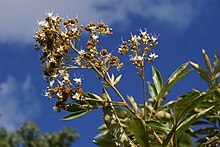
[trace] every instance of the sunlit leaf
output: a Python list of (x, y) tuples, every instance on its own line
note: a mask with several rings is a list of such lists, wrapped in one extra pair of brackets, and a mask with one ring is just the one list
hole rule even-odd
[(186, 130), (190, 125), (202, 117), (210, 110), (215, 106), (213, 106), (209, 108), (205, 110), (204, 110), (201, 112), (197, 114), (195, 114), (191, 116), (190, 116), (183, 121), (179, 126), (178, 124), (177, 131), (177, 138), (181, 136)]
[(199, 76), (203, 79), (208, 83), (211, 84), (210, 79), (211, 81), (211, 77), (210, 73), (209, 73), (203, 69), (197, 64), (193, 62), (190, 62), (190, 63), (193, 67), (193, 68), (197, 70)]
[(153, 66), (152, 67), (152, 77), (155, 87), (157, 91), (158, 94), (161, 90), (163, 85), (163, 81), (159, 71)]
[(122, 76), (123, 75), (119, 75), (114, 82), (114, 85), (118, 83), (120, 80)]
[(190, 62), (187, 62), (183, 64), (176, 69), (169, 78), (168, 80), (169, 82), (172, 81), (180, 74), (185, 70), (189, 63)]
[(115, 142), (113, 140), (109, 139), (100, 139), (98, 140), (93, 140), (93, 143), (100, 147), (113, 147), (117, 146)]
[(105, 123), (107, 127), (110, 132), (117, 140), (116, 139), (117, 143), (121, 146), (134, 147), (137, 146), (133, 143), (125, 132), (122, 126), (121, 125), (120, 121), (117, 115), (116, 114), (116, 113), (113, 106), (106, 106), (104, 107), (103, 108), (103, 118)]
[(88, 96), (92, 98), (96, 99), (100, 101), (103, 101), (103, 99), (99, 96), (93, 93), (88, 93)]
[(157, 99), (157, 94), (158, 96), (157, 91), (155, 86), (153, 86), (155, 85), (150, 82), (146, 82), (148, 83), (148, 90), (150, 94), (153, 99)]
[(169, 101), (169, 102), (162, 106), (159, 110), (168, 110), (173, 108), (176, 102), (177, 101)]
[[(122, 126), (121, 125), (120, 121), (113, 106), (109, 105), (107, 106), (103, 106), (103, 118), (106, 125), (111, 134), (115, 137), (118, 144), (120, 146), (134, 147), (137, 146), (133, 143), (125, 132)], [(107, 92), (103, 88), (102, 97), (106, 100), (111, 100)]]
[(206, 66), (209, 72), (212, 73), (213, 71), (212, 72), (212, 67), (210, 61), (210, 60), (204, 49), (202, 49), (203, 56), (205, 63)]
[(190, 72), (192, 70), (185, 70), (189, 63), (190, 62), (187, 62), (183, 64), (176, 69), (168, 79), (167, 82), (166, 82), (158, 95), (159, 99), (166, 91), (167, 90), (175, 84), (182, 78)]
[(82, 111), (80, 110), (85, 110), (85, 109), (80, 107), (80, 105), (76, 104), (69, 104), (67, 105), (66, 106), (66, 111), (73, 112)]
[(219, 72), (220, 68), (219, 63), (218, 53), (216, 52), (214, 56), (214, 65), (213, 69), (214, 67), (214, 71), (215, 73)]
[(179, 99), (176, 103), (174, 107), (174, 117), (177, 123), (182, 119), (184, 118), (186, 114), (195, 108), (200, 104), (207, 98), (215, 91), (215, 89), (213, 90), (214, 89), (210, 90), (204, 94), (200, 94), (199, 96), (184, 98), (185, 99)]
[(127, 96), (127, 98), (129, 101), (131, 105), (136, 113), (140, 113), (140, 108), (139, 110), (138, 104), (137, 104), (132, 96)]
[(71, 113), (67, 115), (60, 119), (63, 120), (71, 120), (79, 117), (84, 115), (90, 111), (91, 110), (84, 109), (82, 109)]

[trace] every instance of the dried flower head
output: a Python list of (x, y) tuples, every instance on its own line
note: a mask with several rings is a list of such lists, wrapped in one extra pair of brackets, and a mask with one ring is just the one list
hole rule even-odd
[[(82, 77), (75, 77), (73, 80), (74, 84), (70, 79), (69, 70), (77, 68), (85, 68), (92, 69), (97, 72), (99, 76), (104, 77), (109, 70), (114, 67), (120, 69), (123, 65), (117, 57), (110, 54), (107, 49), (102, 49), (100, 52), (98, 45), (100, 36), (105, 35), (112, 34), (112, 29), (103, 22), (95, 23), (91, 22), (83, 27), (83, 25), (78, 25), (79, 21), (78, 18), (69, 19), (64, 21), (61, 17), (52, 13), (47, 13), (45, 19), (46, 20), (38, 21), (39, 29), (36, 34), (33, 38), (36, 40), (35, 49), (43, 51), (40, 58), (41, 64), (44, 70), (44, 76), (45, 80), (49, 82), (49, 87), (46, 88), (45, 95), (49, 98), (57, 98), (57, 102), (53, 109), (56, 111), (60, 111), (61, 109), (65, 109), (65, 106), (68, 105), (67, 101), (69, 98), (73, 100), (73, 102), (81, 104), (80, 100), (83, 101), (83, 91), (81, 87), (82, 81)], [(90, 38), (87, 42), (85, 49), (78, 49), (78, 43), (79, 43), (81, 34), (83, 30), (88, 31)]]

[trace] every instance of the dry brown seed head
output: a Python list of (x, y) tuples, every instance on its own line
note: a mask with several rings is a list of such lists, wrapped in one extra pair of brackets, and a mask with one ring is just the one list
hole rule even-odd
[(66, 54), (68, 51), (69, 47), (66, 45), (63, 46), (63, 50)]
[(99, 22), (98, 27), (102, 28), (106, 27), (104, 23), (100, 23)]
[(86, 25), (85, 28), (86, 31), (91, 31), (90, 26), (88, 25)]
[(117, 57), (116, 56), (112, 56), (110, 60), (110, 64), (114, 64), (119, 61)]
[(68, 32), (67, 33), (68, 37), (73, 37), (73, 33), (70, 31)]
[(91, 26), (95, 26), (95, 24), (92, 20), (89, 24)]
[(77, 88), (77, 93), (81, 95), (83, 94), (83, 92), (82, 88)]
[(48, 36), (52, 36), (53, 32), (52, 34), (52, 31), (48, 30), (46, 32), (45, 30), (45, 35)]
[(87, 50), (89, 51), (93, 49), (93, 46), (91, 45), (87, 45)]
[(56, 86), (53, 90), (54, 93), (57, 93), (59, 90), (59, 86)]
[(71, 19), (70, 22), (71, 24), (75, 24), (76, 23), (74, 19)]
[(68, 21), (65, 21), (64, 24), (66, 27), (68, 25)]
[(62, 55), (58, 53), (53, 53), (53, 56), (57, 59), (61, 59), (62, 57)]
[(89, 40), (87, 43), (87, 47), (88, 45), (95, 46), (95, 42), (93, 40)]
[(91, 53), (87, 52), (84, 54), (84, 58), (87, 59), (91, 59)]
[(100, 53), (100, 54), (104, 56), (108, 54), (108, 51), (106, 49), (102, 49)]
[(145, 48), (144, 49), (145, 52), (149, 52), (151, 50), (147, 47)]
[(50, 76), (49, 72), (47, 71), (49, 70), (44, 70), (44, 75), (46, 76)]

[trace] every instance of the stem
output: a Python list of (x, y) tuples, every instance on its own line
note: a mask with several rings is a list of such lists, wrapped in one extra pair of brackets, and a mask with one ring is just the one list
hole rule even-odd
[(152, 128), (149, 129), (151, 130), (153, 134), (159, 142), (161, 146), (163, 143), (163, 142), (160, 138)]
[(147, 100), (146, 89), (145, 76), (144, 71), (144, 67), (143, 65), (141, 73), (142, 85), (143, 90), (144, 102), (144, 114), (143, 118), (145, 121), (146, 117), (146, 104)]
[(152, 114), (153, 116), (153, 113), (154, 109), (156, 114), (157, 110), (155, 110), (156, 106), (157, 106), (158, 100), (156, 100), (153, 107), (151, 112), (150, 113), (149, 118), (148, 116), (148, 121), (151, 120)]

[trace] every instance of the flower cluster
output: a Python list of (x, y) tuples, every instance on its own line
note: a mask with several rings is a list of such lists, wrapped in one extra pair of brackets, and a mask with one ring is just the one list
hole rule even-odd
[[(81, 87), (82, 82), (81, 78), (70, 79), (69, 70), (77, 68), (86, 68), (95, 70), (100, 77), (104, 78), (107, 72), (113, 67), (120, 69), (123, 65), (117, 57), (112, 55), (105, 49), (98, 50), (99, 37), (102, 35), (112, 34), (112, 29), (110, 28), (102, 22), (96, 24), (93, 22), (91, 22), (84, 27), (83, 25), (79, 26), (78, 23), (79, 22), (78, 18), (70, 19), (65, 21), (59, 16), (55, 16), (51, 13), (47, 13), (45, 20), (38, 22), (39, 28), (34, 37), (37, 43), (35, 45), (35, 49), (38, 50), (42, 49), (42, 54), (40, 58), (42, 65), (44, 69), (44, 76), (45, 80), (49, 82), (49, 86), (47, 88), (45, 92), (45, 96), (49, 98), (56, 98), (58, 99), (55, 105), (54, 110), (58, 110), (65, 109), (67, 102), (68, 98), (71, 98), (74, 102), (83, 101), (83, 91)], [(79, 49), (78, 44), (79, 43), (81, 34), (84, 30), (90, 33), (90, 38), (87, 42), (85, 49)]]
[(85, 26), (85, 30), (89, 32), (90, 34), (90, 38), (87, 42), (86, 46), (86, 50), (80, 50), (79, 55), (75, 60), (75, 62), (79, 65), (83, 67), (90, 68), (92, 68), (99, 72), (102, 75), (100, 76), (105, 76), (106, 73), (113, 67), (117, 67), (117, 69), (120, 69), (123, 65), (120, 61), (116, 56), (112, 56), (111, 53), (109, 53), (107, 49), (103, 49), (100, 51), (96, 48), (99, 42), (98, 38), (99, 40), (100, 35), (105, 35), (112, 34), (112, 29), (110, 28), (102, 22), (98, 23), (97, 25), (93, 22), (91, 22)]
[(138, 69), (142, 68), (144, 65), (145, 61), (152, 61), (159, 56), (154, 53), (149, 55), (149, 57), (147, 57), (148, 54), (152, 47), (158, 45), (158, 41), (157, 41), (159, 36), (154, 33), (147, 33), (147, 30), (144, 31), (140, 30), (140, 34), (139, 35), (135, 35), (131, 34), (130, 37), (131, 38), (127, 41), (122, 41), (122, 45), (119, 47), (118, 52), (123, 55), (128, 54), (129, 54), (130, 59), (136, 67)]

